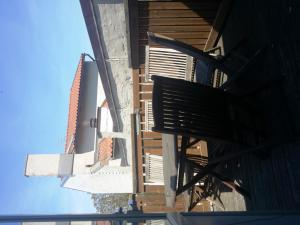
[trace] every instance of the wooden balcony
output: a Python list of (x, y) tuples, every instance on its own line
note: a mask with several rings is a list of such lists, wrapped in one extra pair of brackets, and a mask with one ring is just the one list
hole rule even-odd
[[(240, 55), (249, 56), (258, 48), (266, 47), (266, 51), (260, 59), (256, 61), (246, 73), (232, 85), (231, 91), (237, 94), (244, 94), (256, 88), (257, 92), (249, 97), (250, 102), (257, 105), (263, 116), (267, 134), (278, 139), (284, 139), (291, 136), (300, 138), (300, 76), (300, 34), (299, 30), (300, 17), (296, 12), (300, 10), (296, 1), (270, 0), (263, 1), (237, 0), (231, 4), (228, 16), (220, 16), (220, 20), (227, 23), (222, 26), (215, 20), (221, 1), (212, 1), (210, 6), (200, 3), (189, 4), (182, 2), (136, 2), (136, 6), (139, 11), (137, 15), (139, 22), (134, 46), (140, 50), (133, 53), (132, 59), (136, 59), (133, 73), (135, 105), (135, 109), (139, 109), (141, 122), (138, 138), (139, 174), (143, 174), (142, 163), (142, 155), (147, 153), (161, 155), (161, 137), (159, 133), (150, 132), (143, 122), (145, 118), (146, 105), (145, 100), (151, 100), (152, 85), (145, 79), (145, 47), (147, 45), (146, 30), (157, 32), (203, 49), (205, 48), (205, 44), (215, 46), (208, 40), (211, 32), (217, 41), (216, 45), (221, 47), (223, 54), (231, 50), (240, 40), (245, 39), (245, 43), (239, 51)], [(250, 192), (251, 198), (244, 197), (216, 182), (216, 188), (212, 198), (214, 202), (213, 207), (215, 211), (224, 210), (228, 211), (243, 210), (272, 210), (289, 209), (300, 210), (300, 180), (300, 167), (298, 162), (300, 158), (299, 143), (294, 143), (272, 149), (270, 156), (264, 160), (260, 159), (253, 154), (248, 155), (241, 158), (218, 166), (217, 171), (232, 178)], [(139, 192), (162, 193), (162, 187), (146, 187), (141, 180)], [(231, 145), (223, 146), (225, 152), (238, 151), (238, 147)], [(212, 143), (207, 143), (208, 152), (215, 147)], [(214, 11), (213, 15), (201, 10)], [(191, 151), (197, 152), (197, 144)], [(180, 200), (180, 209), (182, 209), (182, 200)], [(181, 18), (184, 14), (189, 16)], [(182, 9), (182, 14), (177, 12)], [(177, 10), (176, 14), (172, 10)]]

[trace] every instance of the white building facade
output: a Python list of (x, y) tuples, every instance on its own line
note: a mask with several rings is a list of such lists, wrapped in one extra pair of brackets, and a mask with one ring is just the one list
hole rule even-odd
[[(85, 61), (85, 55), (83, 54), (80, 60), (71, 89), (65, 153), (61, 154), (46, 154), (28, 155), (26, 163), (25, 176), (56, 176), (62, 179), (62, 187), (73, 189), (94, 194), (103, 193), (133, 193), (133, 188), (132, 169), (130, 165), (123, 165), (124, 157), (121, 153), (125, 150), (115, 147), (115, 141), (110, 137), (102, 137), (101, 134), (110, 134), (114, 135), (113, 128), (113, 121), (108, 107), (98, 71), (95, 61)], [(100, 160), (102, 154), (106, 154), (106, 161)], [(110, 138), (111, 142), (100, 142), (105, 138)], [(116, 148), (119, 152), (115, 153)], [(119, 132), (117, 135), (122, 136)]]

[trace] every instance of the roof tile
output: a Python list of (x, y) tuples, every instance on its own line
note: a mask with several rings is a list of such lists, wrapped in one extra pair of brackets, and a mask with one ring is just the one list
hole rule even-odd
[(98, 146), (99, 154), (99, 161), (105, 165), (107, 165), (109, 160), (111, 159), (112, 155), (112, 148), (113, 142), (112, 138), (103, 138), (100, 142)]
[[(69, 100), (69, 105), (68, 124), (66, 138), (65, 148), (65, 152), (67, 153), (71, 153), (74, 149), (75, 145), (74, 146), (76, 136), (76, 132), (78, 125), (78, 117), (79, 101), (81, 84), (82, 79), (82, 75), (84, 60), (84, 54), (82, 54), (80, 58), (78, 66), (75, 75), (71, 88)], [(69, 149), (69, 147), (71, 139), (72, 141), (72, 137), (73, 135), (74, 139), (70, 147)]]

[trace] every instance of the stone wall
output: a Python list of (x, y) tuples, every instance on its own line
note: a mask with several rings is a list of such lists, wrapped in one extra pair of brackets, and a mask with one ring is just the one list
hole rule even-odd
[(124, 5), (124, 2), (119, 0), (93, 0), (95, 16), (97, 21), (99, 34), (102, 36), (103, 43), (101, 43), (104, 48), (104, 55), (110, 79), (110, 82), (116, 107), (117, 115), (120, 122), (118, 130), (123, 132), (125, 138), (120, 142), (120, 148), (124, 150), (129, 164), (131, 164), (132, 159), (131, 134), (131, 124), (130, 115), (133, 110), (132, 84), (131, 75), (131, 69), (129, 68), (128, 57), (127, 34)]

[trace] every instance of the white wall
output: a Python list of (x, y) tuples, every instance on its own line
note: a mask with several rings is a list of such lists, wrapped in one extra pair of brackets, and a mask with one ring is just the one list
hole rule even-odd
[(27, 156), (27, 159), (25, 169), (25, 175), (28, 176), (68, 176), (72, 174), (73, 160), (73, 155), (69, 154), (36, 154), (32, 155), (32, 154)]
[(81, 175), (70, 177), (66, 180), (62, 187), (64, 187), (73, 189), (83, 191), (90, 193), (133, 193), (132, 172), (131, 167), (120, 167), (106, 166), (101, 168), (97, 174), (89, 175)]
[(112, 118), (110, 112), (108, 108), (102, 107), (101, 110), (101, 116), (100, 121), (101, 119), (100, 126), (100, 131), (103, 132), (112, 132), (113, 130), (113, 123)]
[(92, 168), (88, 166), (91, 165), (89, 166), (93, 165), (95, 162), (95, 152), (93, 151), (89, 152), (80, 154), (76, 154), (75, 153), (74, 158), (73, 175), (82, 174), (90, 174), (91, 169)]
[(91, 174), (91, 167), (89, 167), (95, 163), (95, 151), (79, 154), (46, 154), (28, 155), (25, 171), (25, 176), (58, 176), (62, 177), (66, 176), (82, 174)]
[[(98, 89), (97, 100), (97, 105), (100, 106), (101, 106), (104, 101), (106, 98), (102, 83), (100, 77), (99, 72), (98, 75), (98, 84), (97, 91)], [(98, 73), (98, 69), (97, 67), (97, 71)]]

